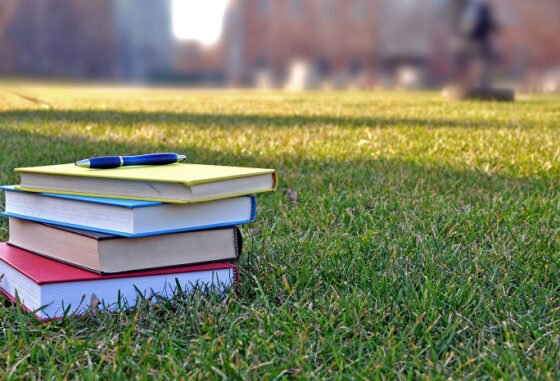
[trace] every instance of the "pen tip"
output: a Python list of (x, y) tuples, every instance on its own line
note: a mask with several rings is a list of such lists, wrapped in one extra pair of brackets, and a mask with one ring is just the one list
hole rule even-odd
[(75, 162), (75, 166), (86, 168), (89, 168), (90, 166), (90, 161), (87, 159), (83, 159), (85, 160), (82, 160)]
[(186, 155), (182, 154), (178, 154), (177, 156), (177, 160), (180, 161), (182, 161), (186, 159)]

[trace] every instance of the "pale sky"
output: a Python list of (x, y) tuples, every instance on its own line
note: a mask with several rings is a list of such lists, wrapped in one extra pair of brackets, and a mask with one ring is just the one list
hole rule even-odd
[(172, 21), (174, 34), (176, 38), (181, 39), (196, 40), (206, 45), (214, 44), (220, 36), (224, 13), (229, 0), (173, 0), (172, 5)]

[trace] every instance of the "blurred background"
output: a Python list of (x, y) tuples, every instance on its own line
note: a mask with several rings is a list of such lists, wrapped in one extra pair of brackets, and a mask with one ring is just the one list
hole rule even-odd
[[(466, 0), (142, 0), (0, 0), (0, 75), (4, 78), (29, 78), (108, 82), (170, 84), (179, 86), (284, 88), (289, 89), (337, 89), (390, 87), (403, 88), (429, 88), (444, 85), (452, 76), (456, 26)], [(496, 54), (495, 76), (498, 80), (528, 91), (560, 91), (560, 0), (490, 0), (498, 28), (494, 38)]]

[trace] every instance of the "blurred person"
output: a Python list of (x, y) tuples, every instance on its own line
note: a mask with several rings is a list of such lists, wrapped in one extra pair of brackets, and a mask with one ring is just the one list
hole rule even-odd
[(479, 87), (482, 89), (490, 89), (492, 86), (492, 76), (493, 64), (496, 58), (496, 53), (494, 45), (492, 41), (492, 37), (499, 28), (495, 20), (493, 10), (488, 0), (467, 0), (462, 2), (461, 9), (457, 26), (457, 35), (459, 44), (455, 59), (459, 84), (468, 87)]

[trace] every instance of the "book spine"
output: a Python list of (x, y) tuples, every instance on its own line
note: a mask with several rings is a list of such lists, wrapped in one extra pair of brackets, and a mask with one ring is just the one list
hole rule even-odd
[(274, 172), (272, 174), (272, 190), (275, 191), (277, 187), (278, 180), (277, 178), (277, 174), (278, 173)]
[(239, 228), (238, 227), (234, 227), (233, 231), (234, 247), (236, 255), (236, 260), (238, 260), (241, 255), (242, 251), (243, 243), (243, 239), (242, 234)]
[(256, 218), (257, 208), (256, 199), (257, 198), (253, 195), (250, 196), (251, 200), (251, 205), (250, 220), (251, 222), (255, 220)]

